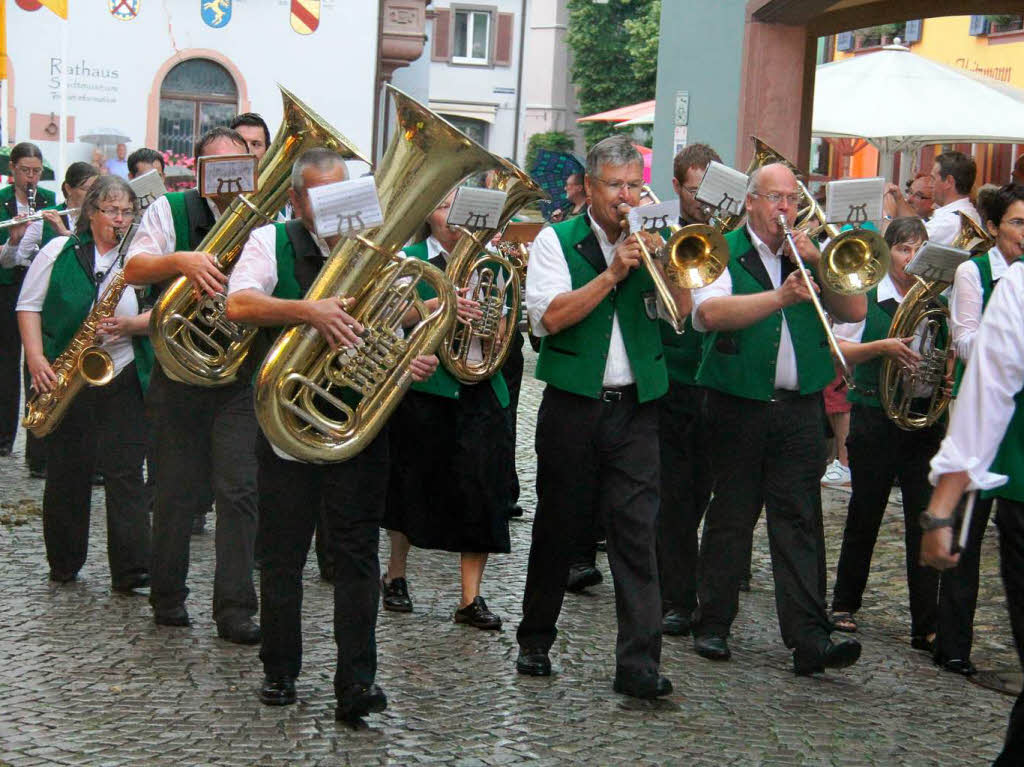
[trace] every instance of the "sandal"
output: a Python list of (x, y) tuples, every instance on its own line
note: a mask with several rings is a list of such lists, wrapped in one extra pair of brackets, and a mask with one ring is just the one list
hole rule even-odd
[(834, 630), (846, 633), (856, 633), (858, 629), (857, 624), (853, 617), (853, 614), (849, 612), (833, 612), (832, 619)]

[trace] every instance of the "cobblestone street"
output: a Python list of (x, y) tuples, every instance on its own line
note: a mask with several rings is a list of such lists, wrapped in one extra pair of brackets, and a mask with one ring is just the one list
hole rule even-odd
[[(662, 669), (676, 687), (672, 697), (652, 704), (613, 694), (615, 623), (611, 584), (603, 554), (599, 556), (606, 580), (587, 595), (567, 596), (552, 657), (555, 673), (549, 680), (515, 675), (515, 633), (523, 590), (534, 498), (533, 423), (541, 393), (529, 355), (520, 410), (518, 456), (526, 517), (512, 522), (512, 554), (493, 557), (484, 578), (483, 595), (505, 622), (503, 632), (481, 632), (451, 622), (459, 591), (457, 556), (413, 550), (409, 575), (414, 614), (380, 613), (378, 681), (390, 697), (387, 712), (367, 718), (368, 728), (356, 732), (334, 722), (331, 587), (320, 581), (312, 555), (305, 576), (304, 671), (298, 682), (299, 704), (282, 708), (264, 707), (255, 695), (263, 674), (256, 649), (218, 641), (211, 615), (213, 532), (192, 538), (190, 629), (156, 627), (145, 596), (117, 596), (109, 590), (101, 488), (94, 495), (90, 558), (77, 583), (60, 586), (48, 582), (40, 519), (43, 481), (29, 479), (18, 442), (14, 456), (0, 461), (0, 546), (0, 762), (13, 765), (388, 764), (444, 763), (461, 765), (607, 763), (710, 765), (976, 765), (990, 763), (999, 749), (1013, 699), (936, 669), (929, 657), (909, 647), (901, 508), (893, 502), (882, 529), (863, 610), (858, 615), (864, 655), (854, 668), (808, 678), (796, 678), (778, 632), (763, 518), (756, 533), (752, 592), (743, 595), (732, 639), (733, 661), (715, 665), (694, 655), (690, 638), (665, 637)], [(980, 669), (1017, 669), (998, 573), (994, 524), (988, 534), (973, 660)], [(848, 496), (840, 491), (824, 491), (831, 588)]]

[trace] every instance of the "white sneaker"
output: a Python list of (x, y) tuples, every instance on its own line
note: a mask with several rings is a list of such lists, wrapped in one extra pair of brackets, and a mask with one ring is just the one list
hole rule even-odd
[(851, 483), (851, 475), (848, 467), (843, 466), (836, 458), (827, 468), (821, 480), (821, 484), (832, 487), (849, 487)]

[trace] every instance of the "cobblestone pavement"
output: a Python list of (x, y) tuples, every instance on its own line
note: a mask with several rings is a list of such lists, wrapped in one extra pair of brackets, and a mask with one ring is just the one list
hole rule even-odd
[[(414, 614), (382, 613), (379, 622), (379, 681), (391, 699), (387, 712), (368, 718), (368, 729), (353, 731), (333, 722), (331, 594), (310, 563), (305, 577), (305, 670), (299, 681), (299, 704), (279, 709), (263, 707), (255, 696), (262, 672), (256, 651), (217, 640), (211, 614), (213, 536), (193, 538), (190, 608), (193, 628), (155, 627), (145, 598), (111, 595), (106, 562), (101, 490), (94, 493), (91, 556), (77, 583), (59, 586), (48, 583), (38, 512), (43, 482), (29, 479), (19, 453), (0, 462), (0, 701), (0, 761), (15, 765), (378, 764), (446, 763), (464, 765), (596, 763), (719, 765), (944, 765), (989, 763), (998, 751), (1012, 700), (935, 669), (927, 657), (909, 648), (900, 508), (894, 503), (886, 517), (860, 622), (865, 655), (852, 670), (796, 679), (778, 634), (763, 521), (756, 535), (753, 592), (743, 595), (730, 664), (712, 664), (694, 655), (689, 639), (666, 638), (662, 670), (675, 682), (675, 694), (658, 703), (636, 702), (611, 692), (615, 627), (610, 578), (586, 596), (567, 596), (553, 655), (555, 675), (549, 679), (522, 678), (514, 674), (515, 643), (534, 499), (533, 421), (540, 396), (530, 359), (520, 413), (519, 458), (527, 517), (512, 523), (512, 555), (492, 558), (482, 593), (506, 622), (504, 632), (481, 632), (451, 623), (459, 589), (455, 555), (414, 551), (409, 562)], [(992, 531), (987, 545), (974, 660), (982, 668), (1016, 668), (1004, 607)], [(845, 494), (825, 491), (830, 567), (835, 565), (845, 511)]]

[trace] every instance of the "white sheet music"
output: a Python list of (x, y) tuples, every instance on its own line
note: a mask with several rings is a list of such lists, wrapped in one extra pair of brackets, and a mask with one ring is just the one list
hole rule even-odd
[(203, 196), (225, 195), (255, 192), (256, 158), (251, 155), (215, 156), (199, 157), (200, 175), (200, 189)]
[(142, 209), (146, 208), (158, 198), (166, 194), (166, 188), (160, 174), (156, 169), (153, 169), (129, 181), (129, 184), (135, 192), (139, 199), (139, 204)]
[(708, 167), (696, 194), (696, 198), (710, 206), (717, 215), (736, 214), (741, 213), (744, 206), (748, 181), (748, 175), (718, 162), (712, 161)]
[(882, 220), (883, 212), (882, 203), (886, 180), (881, 177), (861, 179), (849, 179), (827, 182), (827, 193), (826, 216), (828, 223), (841, 224), (850, 223), (856, 227), (868, 221), (877, 223)]
[(374, 179), (371, 175), (359, 178), (310, 188), (308, 194), (314, 216), (314, 228), (319, 236), (325, 238), (337, 235), (349, 236), (380, 225), (383, 221), (383, 216)]
[(907, 266), (905, 271), (909, 274), (916, 275), (927, 281), (939, 281), (949, 283), (953, 283), (957, 267), (970, 257), (970, 252), (930, 242), (926, 242)]
[(447, 223), (451, 226), (461, 226), (471, 229), (496, 229), (508, 194), (502, 191), (467, 187), (460, 187), (457, 192), (448, 214)]
[(657, 231), (671, 224), (677, 224), (679, 216), (679, 202), (677, 198), (656, 204), (634, 207), (627, 216), (631, 234), (641, 230), (648, 231)]

